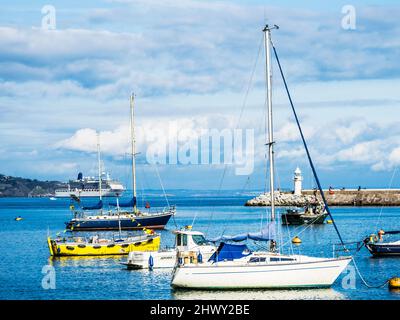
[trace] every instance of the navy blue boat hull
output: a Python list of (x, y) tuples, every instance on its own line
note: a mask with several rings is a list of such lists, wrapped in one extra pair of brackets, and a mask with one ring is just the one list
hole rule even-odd
[(164, 229), (166, 224), (167, 224), (173, 214), (174, 213), (166, 213), (168, 214), (163, 214), (151, 216), (141, 216), (133, 218), (127, 218), (104, 220), (106, 219), (74, 219), (65, 224), (68, 230), (81, 231), (87, 231), (91, 230), (95, 231), (100, 230), (119, 230), (119, 220), (120, 222), (122, 230), (134, 230), (141, 229), (144, 227), (151, 229)]
[(385, 245), (386, 244), (377, 245), (370, 243), (366, 245), (367, 248), (370, 252), (372, 254), (375, 256), (400, 256), (400, 245), (393, 245), (389, 244)]

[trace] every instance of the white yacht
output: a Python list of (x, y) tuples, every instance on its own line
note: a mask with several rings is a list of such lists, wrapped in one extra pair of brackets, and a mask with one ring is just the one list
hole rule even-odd
[[(129, 269), (143, 269), (166, 268), (173, 268), (176, 264), (178, 259), (186, 259), (186, 262), (195, 261), (209, 260), (216, 250), (216, 246), (212, 244), (205, 239), (204, 234), (198, 231), (192, 231), (190, 226), (188, 226), (183, 229), (172, 231), (175, 235), (175, 248), (165, 249), (153, 252), (135, 251), (130, 252), (128, 256), (127, 262), (123, 263)], [(178, 257), (177, 252), (181, 252), (182, 257)], [(189, 255), (191, 251), (193, 255)]]
[(244, 245), (222, 243), (217, 251), (209, 260), (202, 263), (181, 262), (175, 270), (172, 281), (172, 286), (176, 288), (207, 289), (276, 289), (299, 288), (327, 288), (331, 286), (350, 261), (352, 257), (332, 258), (311, 257), (302, 255), (286, 255), (266, 251), (262, 252), (258, 251), (252, 252)]

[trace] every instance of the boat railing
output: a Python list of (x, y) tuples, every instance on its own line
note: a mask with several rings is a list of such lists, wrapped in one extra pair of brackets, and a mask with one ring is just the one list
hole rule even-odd
[(145, 212), (146, 215), (156, 215), (163, 214), (171, 212), (175, 212), (176, 210), (176, 209), (175, 205), (171, 205), (173, 206), (168, 206), (164, 207), (160, 210), (161, 209), (156, 209), (152, 211)]
[(342, 254), (348, 254), (353, 251), (358, 252), (363, 246), (363, 241), (353, 241), (355, 242), (337, 243), (332, 245), (332, 247), (333, 257), (336, 258), (338, 257)]

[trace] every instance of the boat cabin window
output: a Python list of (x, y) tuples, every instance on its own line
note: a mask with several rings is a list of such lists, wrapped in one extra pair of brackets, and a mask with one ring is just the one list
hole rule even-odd
[(207, 244), (207, 240), (205, 239), (203, 235), (192, 235), (192, 238), (195, 244), (199, 245), (203, 245)]
[(296, 259), (289, 258), (285, 258), (281, 257), (277, 258), (279, 257), (272, 257), (271, 256), (270, 261), (275, 261), (273, 262), (280, 261), (293, 261)]
[(251, 258), (250, 258), (249, 262), (252, 263), (261, 262), (265, 262), (266, 260), (266, 258), (264, 257), (253, 257)]
[(187, 235), (185, 234), (178, 234), (177, 237), (177, 246), (187, 246)]

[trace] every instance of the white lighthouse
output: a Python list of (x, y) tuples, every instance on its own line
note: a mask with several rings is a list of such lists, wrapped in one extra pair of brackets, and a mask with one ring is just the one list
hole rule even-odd
[(303, 179), (301, 173), (301, 171), (298, 166), (294, 172), (294, 194), (297, 195), (301, 195), (302, 193), (302, 181)]

